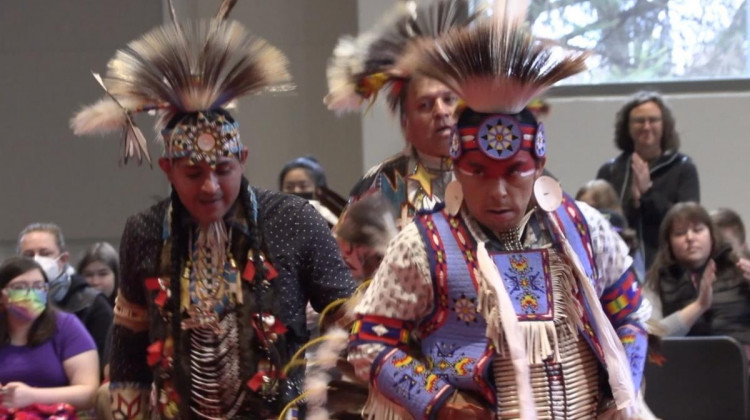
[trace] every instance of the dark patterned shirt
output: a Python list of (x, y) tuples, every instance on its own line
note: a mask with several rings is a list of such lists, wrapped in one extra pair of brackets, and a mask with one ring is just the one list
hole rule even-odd
[[(355, 288), (348, 269), (342, 260), (337, 246), (326, 223), (314, 208), (301, 198), (264, 190), (253, 188), (258, 204), (258, 225), (262, 234), (263, 250), (279, 275), (272, 282), (280, 300), (276, 314), (288, 329), (286, 336), (288, 349), (282, 357), (287, 357), (308, 340), (305, 318), (305, 308), (309, 300), (315, 310), (319, 311), (336, 299), (351, 295)], [(157, 340), (163, 339), (165, 325), (153, 300), (153, 295), (146, 290), (146, 280), (155, 277), (169, 277), (169, 252), (162, 252), (169, 225), (167, 215), (171, 203), (166, 200), (128, 219), (121, 242), (121, 270), (120, 295), (135, 307), (148, 308), (149, 331), (135, 331), (117, 322), (113, 332), (111, 375), (113, 394), (129, 395), (126, 390), (147, 392), (155, 378), (147, 362), (147, 347)], [(240, 270), (246, 265), (249, 238), (248, 225), (241, 206), (236, 205), (225, 219), (232, 239), (232, 250)], [(301, 376), (287, 381), (288, 389), (281, 392), (294, 396), (300, 392)], [(249, 379), (256, 372), (247, 370), (242, 376)], [(240, 322), (240, 329), (252, 328)], [(184, 228), (196, 229), (191, 225)]]

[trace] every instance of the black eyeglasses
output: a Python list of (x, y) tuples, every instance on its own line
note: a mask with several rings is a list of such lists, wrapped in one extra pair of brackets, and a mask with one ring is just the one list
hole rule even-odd
[(644, 125), (646, 121), (647, 122), (652, 125), (662, 122), (662, 117), (653, 116), (649, 117), (636, 117), (630, 118), (630, 122), (633, 124), (638, 125)]

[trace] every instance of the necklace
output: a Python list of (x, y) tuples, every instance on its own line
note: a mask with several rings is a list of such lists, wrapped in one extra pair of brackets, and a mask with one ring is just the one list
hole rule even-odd
[[(227, 236), (225, 227), (213, 229), (202, 229), (197, 241), (190, 240), (190, 258), (187, 262), (181, 279), (183, 294), (181, 303), (188, 316), (182, 323), (183, 329), (191, 329), (206, 326), (219, 330), (220, 316), (241, 300), (241, 286), (238, 280), (239, 273), (230, 249), (231, 241), (231, 233)], [(223, 222), (218, 222), (223, 226)]]

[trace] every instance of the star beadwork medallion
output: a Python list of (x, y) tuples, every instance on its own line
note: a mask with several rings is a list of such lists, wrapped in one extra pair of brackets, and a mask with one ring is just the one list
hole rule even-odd
[(408, 176), (407, 179), (417, 182), (421, 188), (430, 199), (433, 195), (433, 186), (432, 184), (435, 179), (438, 178), (438, 175), (431, 173), (420, 161), (414, 173)]
[(484, 120), (479, 128), (477, 139), (478, 144), (481, 150), (490, 157), (497, 159), (506, 159), (514, 155), (520, 148), (522, 141), (522, 135), (520, 123), (509, 116), (495, 115)]

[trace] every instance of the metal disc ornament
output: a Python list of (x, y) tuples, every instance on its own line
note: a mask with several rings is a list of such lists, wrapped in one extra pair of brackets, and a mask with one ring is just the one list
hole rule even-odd
[(534, 196), (539, 207), (548, 212), (553, 212), (560, 206), (563, 200), (563, 194), (559, 182), (553, 178), (548, 176), (541, 176), (534, 182)]

